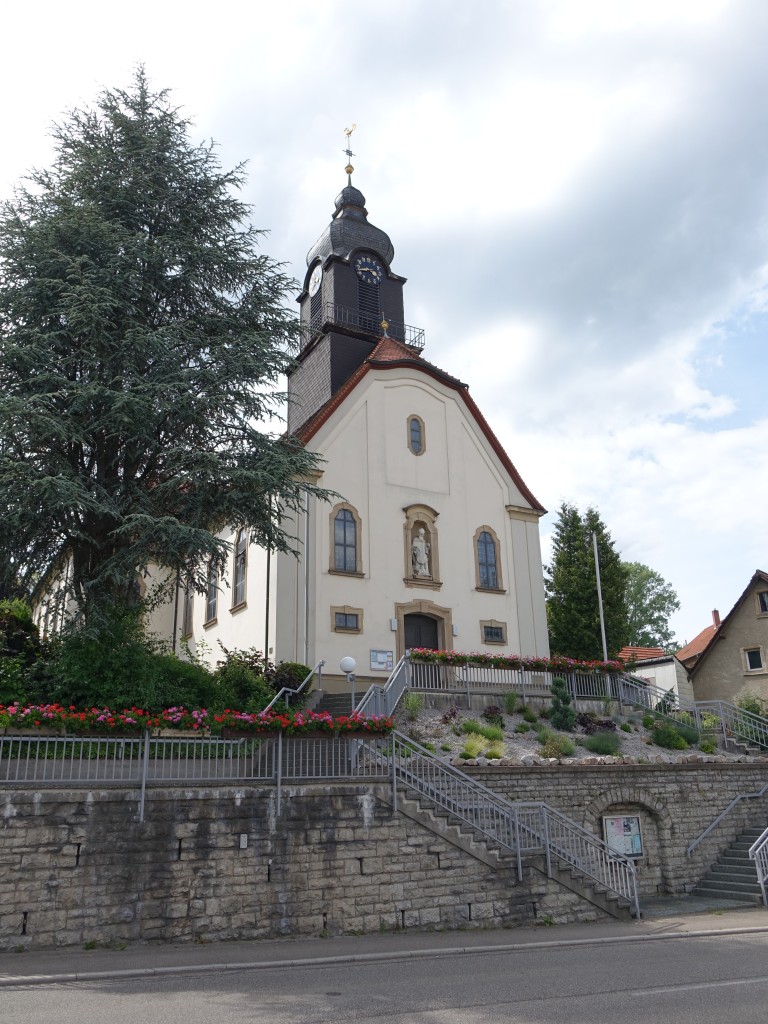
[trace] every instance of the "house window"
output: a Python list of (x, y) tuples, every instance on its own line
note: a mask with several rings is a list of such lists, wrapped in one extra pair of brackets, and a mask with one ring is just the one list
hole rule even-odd
[(333, 566), (336, 571), (353, 573), (357, 571), (357, 525), (350, 509), (344, 507), (334, 515), (333, 541), (334, 547)]
[(757, 593), (758, 609), (758, 614), (768, 614), (768, 591), (763, 591)]
[(214, 565), (211, 563), (208, 570), (206, 595), (206, 624), (215, 621), (217, 616), (218, 588), (218, 576)]
[(335, 630), (359, 630), (359, 619), (357, 614), (353, 613), (335, 612)]
[(480, 622), (481, 628), (482, 642), (486, 644), (506, 644), (506, 637), (507, 631), (505, 623), (494, 620)]
[(331, 627), (334, 632), (353, 632), (358, 633), (362, 632), (363, 614), (362, 609), (345, 606), (331, 608)]
[(423, 420), (418, 416), (414, 415), (408, 418), (408, 446), (411, 452), (416, 455), (422, 455), (425, 449), (425, 429)]
[(744, 654), (747, 672), (756, 672), (763, 671), (764, 668), (763, 653), (761, 648), (744, 649)]
[(182, 635), (185, 637), (191, 636), (193, 629), (193, 592), (191, 587), (187, 586), (184, 591), (184, 597), (182, 619)]
[(477, 560), (479, 580), (479, 588), (498, 590), (498, 579), (496, 545), (492, 536), (487, 530), (482, 530), (477, 539)]
[(242, 529), (237, 532), (235, 547), (233, 582), (233, 608), (237, 608), (245, 604), (246, 600), (247, 558), (247, 538), (246, 531)]

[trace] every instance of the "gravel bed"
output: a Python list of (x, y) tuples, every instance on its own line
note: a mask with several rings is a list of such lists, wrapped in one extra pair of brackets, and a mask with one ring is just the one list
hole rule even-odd
[[(619, 752), (617, 756), (603, 756), (592, 753), (579, 743), (588, 737), (578, 727), (566, 734), (576, 745), (575, 753), (567, 757), (556, 759), (542, 757), (540, 753), (541, 743), (535, 730), (536, 724), (530, 724), (530, 731), (525, 733), (515, 731), (524, 721), (522, 713), (503, 714), (503, 741), (497, 745), (503, 747), (504, 757), (489, 759), (483, 755), (467, 760), (459, 758), (468, 736), (461, 731), (462, 722), (471, 719), (487, 725), (481, 710), (469, 711), (454, 705), (451, 710), (423, 708), (415, 719), (400, 709), (396, 717), (398, 729), (418, 742), (435, 748), (435, 756), (457, 765), (534, 765), (558, 763), (576, 764), (701, 763), (752, 762), (767, 759), (740, 752), (729, 752), (718, 746), (714, 753), (705, 753), (694, 747), (683, 750), (669, 750), (653, 744), (649, 730), (642, 726), (642, 715), (638, 712), (623, 716), (610, 716), (616, 725), (616, 733), (619, 737)], [(539, 720), (542, 725), (554, 732), (546, 720)], [(623, 722), (632, 730), (628, 732), (619, 728)], [(601, 711), (596, 711), (598, 719), (606, 718)]]

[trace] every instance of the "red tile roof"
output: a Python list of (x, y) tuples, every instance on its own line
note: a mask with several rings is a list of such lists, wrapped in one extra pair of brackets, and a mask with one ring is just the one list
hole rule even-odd
[(467, 385), (424, 359), (416, 352), (397, 340), (384, 335), (370, 354), (323, 406), (295, 431), (295, 435), (304, 445), (310, 440), (371, 369), (395, 369), (405, 367), (412, 368), (436, 379), (457, 393), (478, 425), (496, 454), (522, 494), (534, 511), (544, 514), (546, 510), (538, 501), (526, 485), (492, 430), (469, 394)]
[(712, 639), (717, 631), (716, 627), (712, 624), (700, 632), (692, 641), (676, 652), (676, 658), (682, 663), (701, 655)]
[(618, 652), (617, 659), (625, 663), (632, 662), (638, 662), (646, 660), (654, 660), (666, 656), (666, 652), (662, 648), (654, 647), (627, 646)]

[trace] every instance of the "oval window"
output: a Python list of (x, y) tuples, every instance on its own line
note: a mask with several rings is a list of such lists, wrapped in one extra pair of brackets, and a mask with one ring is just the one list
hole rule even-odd
[(409, 447), (412, 452), (417, 455), (421, 454), (424, 449), (424, 429), (423, 422), (418, 416), (414, 416), (409, 419)]

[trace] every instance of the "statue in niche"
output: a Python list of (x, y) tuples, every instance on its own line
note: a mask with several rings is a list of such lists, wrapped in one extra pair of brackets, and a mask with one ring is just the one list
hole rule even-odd
[(425, 529), (421, 527), (412, 542), (411, 552), (412, 556), (412, 569), (414, 577), (427, 578), (431, 578), (429, 562), (430, 545), (425, 536)]

